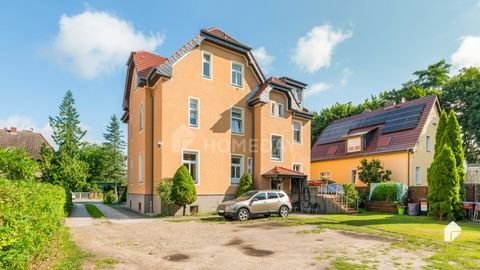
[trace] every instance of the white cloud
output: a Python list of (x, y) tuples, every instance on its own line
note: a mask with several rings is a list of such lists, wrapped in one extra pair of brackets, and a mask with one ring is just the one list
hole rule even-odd
[(463, 37), (460, 46), (455, 53), (451, 55), (452, 64), (458, 68), (469, 67), (475, 66), (476, 67), (480, 67), (480, 36), (467, 36)]
[(350, 68), (347, 67), (342, 70), (342, 77), (340, 83), (341, 86), (346, 86), (348, 84), (348, 80), (352, 74), (353, 73)]
[(117, 68), (121, 67), (126, 63), (129, 53), (134, 50), (144, 50), (153, 51), (163, 43), (164, 36), (158, 33), (153, 33), (146, 35), (139, 31), (136, 31), (130, 23), (106, 12), (86, 11), (80, 14), (71, 16), (66, 15), (62, 15), (59, 22), (59, 31), (52, 45), (49, 54), (53, 55), (59, 63), (67, 67), (80, 76), (88, 79), (92, 79), (100, 75), (109, 73)]
[(263, 71), (267, 73), (271, 70), (271, 64), (273, 63), (274, 59), (274, 57), (268, 54), (265, 48), (263, 46), (256, 49), (252, 50), (252, 52), (255, 58), (258, 62)]
[(311, 85), (306, 89), (305, 93), (305, 97), (311, 96), (327, 90), (331, 88), (332, 86), (333, 85), (322, 82), (319, 82)]
[(308, 73), (313, 73), (324, 67), (328, 67), (330, 64), (332, 55), (336, 46), (343, 41), (351, 37), (353, 32), (344, 32), (341, 30), (336, 31), (328, 24), (313, 27), (307, 35), (299, 38), (295, 49), (292, 55), (292, 61), (302, 70)]
[(4, 128), (4, 127), (8, 128), (15, 127), (19, 130), (33, 130), (34, 132), (38, 132), (42, 134), (45, 138), (51, 145), (55, 145), (51, 136), (53, 132), (48, 122), (43, 125), (39, 125), (35, 124), (31, 118), (21, 115), (13, 115), (5, 119), (0, 119), (0, 128)]

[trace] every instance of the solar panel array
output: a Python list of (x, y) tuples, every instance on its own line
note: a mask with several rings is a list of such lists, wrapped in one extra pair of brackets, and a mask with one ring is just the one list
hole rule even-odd
[(385, 124), (380, 132), (385, 133), (414, 128), (416, 125), (424, 108), (425, 104), (421, 104), (417, 105), (401, 108), (388, 110), (381, 113), (372, 115), (371, 117), (367, 117), (360, 119), (349, 120), (329, 125), (322, 133), (316, 143), (323, 144), (338, 141), (344, 136), (348, 134), (350, 130), (374, 125)]

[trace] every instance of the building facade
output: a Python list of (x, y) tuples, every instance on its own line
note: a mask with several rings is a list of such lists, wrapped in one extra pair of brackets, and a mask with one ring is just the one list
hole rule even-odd
[(440, 113), (440, 106), (437, 96), (430, 96), (416, 100), (405, 101), (399, 104), (388, 104), (383, 108), (375, 111), (367, 112), (335, 121), (324, 130), (312, 148), (311, 179), (327, 179), (342, 184), (352, 183), (358, 186), (366, 186), (358, 178), (358, 167), (362, 159), (371, 160), (375, 159), (379, 160), (384, 168), (392, 172), (391, 179), (396, 182), (400, 182), (408, 186), (427, 186), (427, 170), (433, 161), (434, 152), (435, 136)]
[(299, 179), (306, 179), (310, 170), (310, 120), (312, 116), (303, 106), (303, 90), (307, 85), (286, 77), (266, 79), (254, 58), (250, 48), (216, 28), (203, 30), (169, 58), (142, 51), (132, 53), (129, 59), (123, 107), (125, 112), (122, 120), (128, 125), (128, 187), (127, 204), (131, 209), (144, 213), (159, 213), (163, 207), (155, 188), (162, 179), (172, 177), (181, 165), (186, 165), (195, 183), (198, 198), (187, 210), (203, 212), (214, 210), (221, 201), (234, 197), (241, 176), (247, 172), (251, 174), (256, 188), (280, 188), (291, 193), (291, 183)]

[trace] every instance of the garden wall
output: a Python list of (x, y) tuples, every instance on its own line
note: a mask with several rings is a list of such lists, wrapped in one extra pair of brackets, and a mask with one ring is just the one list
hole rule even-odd
[(366, 204), (366, 209), (370, 211), (375, 211), (389, 213), (397, 213), (397, 207), (395, 206), (393, 206), (393, 202), (389, 201), (367, 201)]

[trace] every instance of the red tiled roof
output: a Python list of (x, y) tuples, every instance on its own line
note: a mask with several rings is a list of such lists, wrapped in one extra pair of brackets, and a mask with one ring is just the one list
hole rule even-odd
[(14, 147), (24, 149), (28, 153), (35, 159), (37, 160), (41, 159), (41, 152), (40, 152), (42, 144), (46, 144), (47, 146), (51, 147), (49, 143), (45, 139), (41, 133), (34, 132), (30, 131), (22, 131), (12, 132), (6, 129), (0, 129), (0, 148), (5, 149)]
[[(383, 125), (378, 125), (376, 129), (372, 130), (371, 137), (368, 142), (363, 151), (347, 153), (346, 149), (346, 138), (338, 138), (336, 142), (320, 143), (316, 142), (311, 151), (311, 161), (317, 161), (363, 155), (387, 152), (406, 151), (415, 147), (420, 137), (423, 128), (430, 112), (434, 106), (439, 106), (437, 96), (433, 95), (399, 104), (389, 111), (410, 106), (424, 104), (424, 108), (416, 125), (414, 128), (395, 131), (394, 132), (382, 133)], [(337, 120), (328, 126), (341, 125), (347, 121), (360, 121), (365, 118), (382, 114), (386, 110), (381, 109), (370, 112), (368, 112)], [(349, 134), (361, 132), (363, 130), (371, 129), (373, 127), (363, 127), (365, 128), (354, 129), (350, 130)], [(332, 147), (336, 147), (337, 151), (333, 154)]]
[(303, 173), (288, 169), (279, 166), (275, 166), (275, 167), (261, 175), (266, 176), (275, 176), (279, 175), (292, 176), (306, 176)]
[(145, 79), (151, 70), (151, 69), (164, 63), (168, 60), (167, 59), (158, 55), (145, 51), (135, 51), (137, 52), (133, 52), (133, 60), (139, 76), (140, 78)]
[(211, 34), (228, 41), (240, 44), (244, 45), (238, 41), (218, 28), (216, 27), (210, 27), (212, 28), (205, 29), (205, 31)]

